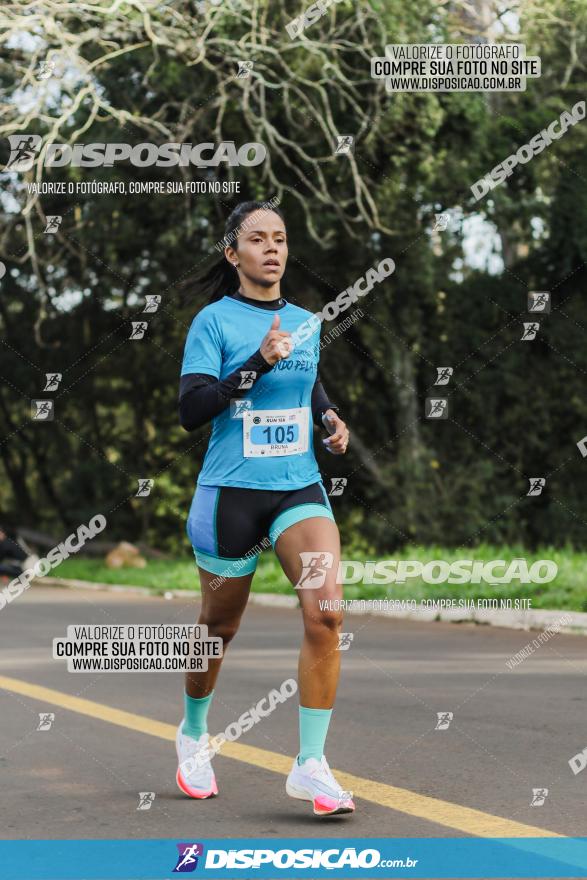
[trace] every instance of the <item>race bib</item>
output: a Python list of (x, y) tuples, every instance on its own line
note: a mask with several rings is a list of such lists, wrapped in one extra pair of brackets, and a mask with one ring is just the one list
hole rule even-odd
[(268, 457), (299, 454), (308, 451), (309, 421), (309, 406), (291, 409), (277, 410), (249, 410), (243, 413), (243, 451), (244, 457)]

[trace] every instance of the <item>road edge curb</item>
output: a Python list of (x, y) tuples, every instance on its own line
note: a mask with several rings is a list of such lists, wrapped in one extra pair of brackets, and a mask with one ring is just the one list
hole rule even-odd
[[(345, 608), (345, 615), (371, 616), (413, 620), (420, 622), (432, 622), (471, 623), (523, 630), (542, 630), (553, 624), (557, 625), (557, 632), (579, 635), (587, 635), (587, 612), (539, 609), (533, 610), (487, 609), (423, 609), (417, 610), (390, 608), (366, 608)], [(104, 584), (80, 580), (51, 577), (37, 578), (32, 582), (32, 586), (43, 586), (113, 592), (170, 599), (177, 598), (199, 598), (201, 594), (197, 591), (187, 590), (173, 590), (158, 594), (146, 587), (112, 584)], [(297, 597), (278, 594), (250, 592), (249, 602), (268, 607), (295, 608), (299, 605)], [(564, 625), (560, 625), (560, 620), (569, 618)], [(368, 600), (354, 600), (359, 602)]]

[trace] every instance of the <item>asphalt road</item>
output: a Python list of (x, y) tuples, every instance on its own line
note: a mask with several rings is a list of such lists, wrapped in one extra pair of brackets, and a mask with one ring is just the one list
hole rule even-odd
[[(3, 797), (0, 838), (191, 838), (197, 820), (198, 837), (419, 837), (532, 836), (523, 826), (567, 836), (585, 835), (587, 770), (574, 776), (568, 760), (587, 746), (586, 707), (587, 640), (580, 636), (556, 635), (513, 670), (505, 662), (538, 634), (465, 624), (421, 623), (348, 615), (344, 629), (355, 634), (350, 650), (343, 652), (343, 671), (326, 751), (331, 766), (355, 792), (356, 814), (316, 820), (309, 804), (290, 800), (284, 792), (285, 775), (297, 750), (297, 696), (287, 701), (232, 745), (232, 757), (218, 755), (214, 761), (221, 796), (204, 802), (187, 800), (175, 786), (176, 757), (171, 735), (182, 714), (182, 673), (72, 674), (50, 654), (53, 637), (64, 636), (67, 624), (191, 623), (196, 620), (197, 602), (34, 587), (0, 612), (0, 757)], [(210, 733), (218, 733), (271, 690), (295, 674), (302, 626), (298, 611), (250, 606), (225, 661), (209, 717)], [(49, 731), (38, 731), (39, 712), (54, 712), (55, 719)], [(139, 791), (156, 793), (150, 809), (138, 811)], [(542, 806), (530, 806), (533, 788), (549, 789)], [(448, 729), (436, 730), (437, 712), (454, 713)]]

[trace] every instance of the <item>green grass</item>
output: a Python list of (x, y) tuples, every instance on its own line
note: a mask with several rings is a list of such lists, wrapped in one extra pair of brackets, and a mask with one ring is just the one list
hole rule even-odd
[[(558, 567), (558, 574), (550, 584), (521, 584), (515, 579), (511, 584), (491, 585), (484, 582), (477, 584), (425, 584), (420, 578), (410, 578), (406, 584), (344, 584), (345, 598), (361, 599), (381, 598), (413, 599), (417, 601), (430, 598), (471, 599), (494, 598), (531, 599), (531, 608), (587, 611), (587, 585), (585, 581), (587, 566), (587, 554), (567, 549), (543, 548), (539, 551), (529, 553), (519, 546), (497, 548), (483, 545), (466, 551), (453, 550), (437, 547), (409, 547), (396, 554), (390, 553), (384, 558), (391, 559), (419, 560), (424, 563), (433, 560), (444, 560), (449, 563), (458, 559), (470, 559), (487, 561), (502, 559), (508, 562), (515, 558), (525, 558), (529, 567), (535, 560), (546, 559), (554, 561)], [(198, 575), (193, 558), (149, 561), (145, 569), (109, 569), (101, 561), (71, 558), (60, 565), (51, 574), (58, 577), (71, 578), (103, 583), (132, 585), (148, 587), (157, 593), (178, 589), (198, 591), (200, 587)], [(265, 552), (261, 556), (252, 588), (254, 592), (264, 592), (294, 595), (294, 591), (287, 581), (273, 552)], [(368, 561), (366, 556), (347, 553), (344, 558)]]

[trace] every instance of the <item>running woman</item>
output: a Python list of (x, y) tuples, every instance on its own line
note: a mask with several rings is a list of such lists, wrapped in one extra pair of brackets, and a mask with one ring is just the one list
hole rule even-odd
[[(323, 751), (334, 704), (340, 668), (339, 635), (342, 612), (320, 609), (319, 599), (341, 599), (342, 587), (337, 581), (340, 547), (339, 534), (314, 455), (311, 423), (327, 429), (330, 436), (321, 441), (332, 454), (345, 454), (350, 433), (326, 395), (318, 375), (320, 324), (310, 312), (285, 300), (279, 290), (289, 253), (283, 213), (258, 202), (239, 203), (226, 222), (224, 255), (200, 281), (213, 292), (209, 303), (194, 318), (186, 339), (180, 381), (179, 409), (181, 425), (189, 432), (212, 420), (213, 429), (188, 515), (187, 528), (199, 571), (202, 595), (199, 623), (207, 626), (209, 636), (221, 637), (225, 650), (236, 633), (246, 606), (260, 551), (271, 543), (287, 579), (298, 589), (305, 631), (298, 666), (300, 748), (285, 785), (289, 796), (312, 802), (315, 815), (353, 812), (356, 806), (331, 773)], [(186, 674), (183, 718), (177, 731), (178, 785), (187, 796), (203, 799), (219, 793), (211, 763), (207, 719), (222, 659), (209, 659), (207, 671)], [(304, 589), (302, 555), (308, 564), (323, 566), (324, 583), (320, 588)]]

